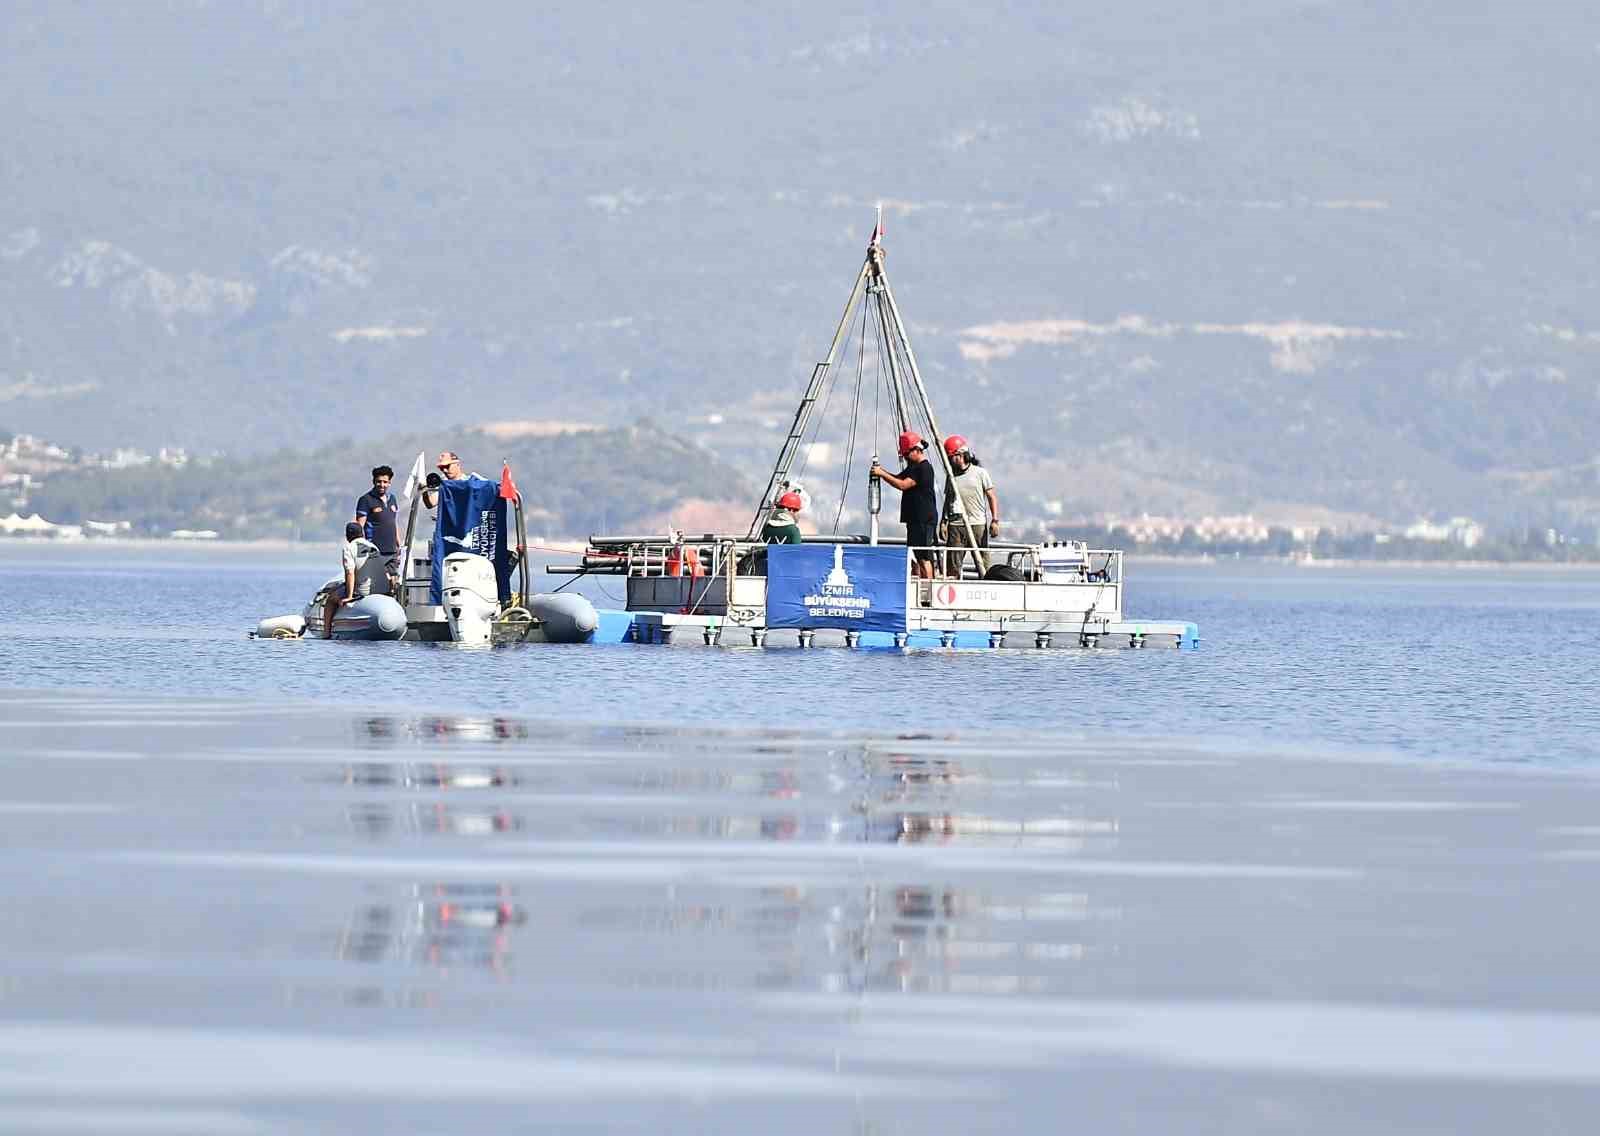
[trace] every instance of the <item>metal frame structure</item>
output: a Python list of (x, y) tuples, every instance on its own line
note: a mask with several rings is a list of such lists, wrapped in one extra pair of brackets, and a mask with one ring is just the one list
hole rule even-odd
[[(873, 236), (824, 360), (816, 364), (745, 538), (754, 542), (778, 497), (789, 484), (792, 465), (801, 447), (819, 398), (854, 319), (858, 303), (873, 303), (881, 336), (895, 344), (903, 355), (916, 402), (932, 436), (926, 440), (937, 455), (947, 480), (955, 477), (932, 406), (884, 267), (885, 252), (882, 246), (882, 208), (880, 204)], [(897, 433), (909, 429), (911, 424), (902, 378), (892, 350), (886, 356), (895, 409)], [(971, 547), (978, 545), (970, 520), (962, 509), (959, 515)], [(955, 506), (961, 509), (958, 493)]]
[[(766, 577), (756, 558), (766, 556), (760, 533), (779, 496), (791, 487), (791, 475), (844, 344), (861, 305), (863, 324), (874, 319), (898, 431), (911, 429), (913, 413), (925, 421), (948, 484), (955, 474), (884, 266), (880, 206), (878, 222), (825, 358), (815, 365), (749, 528), (742, 534), (592, 536), (580, 564), (545, 566), (554, 574), (626, 577), (626, 637), (638, 642), (668, 642), (683, 627), (697, 628), (708, 644), (719, 642), (726, 626), (748, 630), (753, 646), (766, 643)], [(1125, 622), (1123, 614), (1123, 553), (1116, 549), (1092, 550), (1080, 542), (996, 543), (979, 550), (977, 534), (956, 493), (956, 507), (968, 538), (963, 553), (976, 551), (1018, 569), (1015, 579), (987, 579), (980, 556), (964, 557), (957, 578), (919, 578), (911, 568), (916, 549), (906, 547), (906, 633), (894, 635), (894, 645), (922, 644), (1003, 646), (1008, 634), (1032, 636), (1035, 646), (1049, 647), (1053, 637), (1082, 646), (1169, 642), (1176, 647), (1198, 644), (1197, 628), (1187, 622)], [(806, 543), (905, 545), (905, 540), (880, 540), (869, 480), (869, 536), (834, 535), (807, 536)], [(874, 633), (793, 629), (803, 647), (833, 636), (854, 647)], [(957, 547), (933, 549), (943, 555)]]

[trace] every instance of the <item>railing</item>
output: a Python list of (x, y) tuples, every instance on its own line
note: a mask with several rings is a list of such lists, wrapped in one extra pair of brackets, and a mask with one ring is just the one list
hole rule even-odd
[(964, 545), (950, 544), (911, 550), (934, 552), (938, 578), (955, 578), (948, 570), (952, 560), (960, 554), (960, 579), (972, 581), (987, 578), (972, 553), (977, 552), (992, 570), (997, 565), (1017, 574), (998, 577), (1036, 583), (1120, 583), (1123, 578), (1123, 552), (1115, 549), (1090, 549), (1079, 543), (1057, 542), (1041, 545), (1010, 542), (996, 542), (976, 550)]
[[(627, 576), (635, 578), (764, 576), (764, 554), (772, 545), (744, 539), (710, 535), (679, 541), (659, 537), (607, 538), (593, 541), (578, 565), (552, 568), (556, 571)], [(911, 575), (911, 562), (919, 552), (932, 555), (936, 578), (951, 579), (950, 564), (960, 553), (960, 580), (985, 579), (974, 552), (990, 567), (1002, 566), (1017, 574), (1008, 578), (1037, 583), (1120, 583), (1123, 578), (1123, 552), (1115, 549), (1092, 549), (1075, 542), (1024, 543), (999, 541), (978, 549), (956, 544), (908, 547), (902, 541), (884, 540), (880, 546), (904, 548), (906, 552), (908, 579)], [(807, 543), (860, 545), (861, 539), (811, 538)]]

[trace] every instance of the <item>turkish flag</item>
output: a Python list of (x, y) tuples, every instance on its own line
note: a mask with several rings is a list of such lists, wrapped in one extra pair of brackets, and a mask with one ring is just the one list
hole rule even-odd
[(514, 483), (508, 463), (503, 463), (499, 492), (499, 497), (511, 501), (520, 499), (520, 494)]

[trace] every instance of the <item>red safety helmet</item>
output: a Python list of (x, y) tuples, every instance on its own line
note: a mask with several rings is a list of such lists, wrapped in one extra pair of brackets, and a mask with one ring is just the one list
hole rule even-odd
[(792, 490), (781, 494), (776, 503), (779, 508), (792, 511), (800, 511), (803, 507), (803, 499), (799, 493)]
[(908, 430), (901, 433), (898, 438), (898, 452), (903, 457), (909, 454), (910, 450), (914, 448), (926, 448), (923, 440), (919, 434), (914, 431)]
[(946, 437), (943, 444), (948, 457), (968, 449), (968, 440), (963, 436), (956, 434)]

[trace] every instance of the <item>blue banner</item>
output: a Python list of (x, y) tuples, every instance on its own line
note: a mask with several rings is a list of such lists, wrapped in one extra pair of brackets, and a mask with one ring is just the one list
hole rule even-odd
[(484, 556), (494, 563), (500, 600), (504, 602), (510, 598), (511, 539), (507, 531), (507, 502), (499, 496), (499, 483), (477, 476), (443, 481), (440, 488), (438, 521), (434, 536), (430, 592), (430, 604), (442, 604), (442, 573), (444, 556), (456, 552), (466, 552)]
[(811, 544), (791, 545), (775, 544), (767, 548), (766, 626), (770, 627), (902, 632), (907, 628), (906, 607), (908, 572), (906, 549), (899, 547)]

